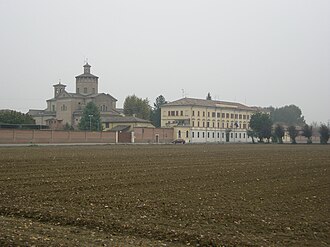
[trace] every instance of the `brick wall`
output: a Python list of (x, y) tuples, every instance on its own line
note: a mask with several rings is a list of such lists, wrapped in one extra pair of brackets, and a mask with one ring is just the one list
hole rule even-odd
[[(36, 143), (116, 143), (116, 132), (106, 132), (72, 131), (41, 130), (30, 130), (8, 129), (0, 129), (0, 144), (13, 144)], [(169, 143), (173, 141), (173, 128), (153, 128), (135, 127), (133, 131), (134, 133), (134, 143)], [(130, 138), (131, 132), (127, 133), (123, 133), (120, 142), (130, 142)]]
[(134, 133), (134, 142), (137, 143), (169, 143), (173, 141), (173, 128), (151, 128), (135, 127), (133, 131)]
[(41, 130), (28, 130), (6, 129), (0, 129), (0, 144), (39, 143), (115, 143), (116, 139), (116, 132), (95, 132), (73, 131), (75, 132), (67, 131)]

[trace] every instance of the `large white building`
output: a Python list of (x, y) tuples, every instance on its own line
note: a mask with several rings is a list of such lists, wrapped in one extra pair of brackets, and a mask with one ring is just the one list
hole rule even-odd
[(174, 139), (183, 139), (187, 142), (192, 143), (198, 143), (219, 142), (223, 143), (228, 142), (249, 142), (252, 140), (248, 137), (247, 132), (251, 115), (260, 109), (256, 107), (251, 107), (238, 103), (190, 98), (184, 98), (165, 104), (161, 108), (161, 127), (174, 127)]

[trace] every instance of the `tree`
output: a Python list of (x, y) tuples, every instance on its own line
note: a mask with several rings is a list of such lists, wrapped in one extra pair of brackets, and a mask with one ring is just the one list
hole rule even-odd
[(9, 124), (35, 124), (35, 120), (28, 114), (25, 114), (17, 111), (11, 110), (1, 110), (0, 113), (0, 123)]
[(288, 130), (288, 133), (291, 139), (291, 143), (293, 144), (296, 144), (296, 137), (297, 137), (299, 132), (298, 131), (294, 125), (290, 125), (292, 126), (289, 126), (287, 130)]
[(82, 116), (78, 125), (78, 127), (81, 131), (82, 130), (99, 131), (101, 122), (99, 109), (98, 108), (93, 102), (89, 102), (84, 109), (83, 112)]
[(278, 143), (281, 144), (283, 144), (283, 139), (285, 132), (285, 131), (282, 125), (278, 124), (277, 124), (274, 130), (274, 134), (276, 138)]
[(279, 108), (275, 108), (271, 106), (264, 109), (271, 113), (270, 114), (271, 118), (274, 123), (279, 123), (284, 124), (288, 126), (292, 125), (299, 126), (303, 126), (305, 123), (304, 117), (302, 116), (302, 112), (300, 108), (298, 106), (292, 105), (288, 105)]
[(151, 108), (149, 104), (149, 100), (146, 98), (147, 99), (138, 98), (137, 96), (133, 95), (131, 96), (127, 96), (124, 102), (124, 114), (128, 116), (135, 116), (142, 119), (149, 120), (150, 118), (150, 114)]
[(310, 126), (307, 124), (306, 123), (302, 130), (302, 136), (303, 136), (307, 138), (307, 144), (311, 144), (312, 143), (312, 139), (311, 139), (313, 131), (312, 133), (312, 126)]
[(268, 142), (271, 137), (272, 122), (268, 113), (257, 112), (251, 116), (250, 122), (250, 126), (251, 128), (256, 134), (259, 139), (259, 142), (262, 142), (264, 138), (267, 138)]
[(329, 139), (329, 129), (326, 125), (322, 124), (321, 125), (319, 129), (320, 137), (320, 143), (323, 144), (327, 144), (327, 143)]
[(256, 133), (252, 130), (248, 130), (247, 132), (247, 136), (250, 137), (251, 137), (253, 145), (254, 144), (255, 144), (254, 138), (257, 137)]
[(206, 100), (212, 100), (212, 98), (210, 92), (207, 94)]
[(161, 127), (161, 106), (167, 103), (164, 97), (164, 96), (161, 95), (157, 97), (150, 115), (150, 118), (152, 122), (155, 127)]

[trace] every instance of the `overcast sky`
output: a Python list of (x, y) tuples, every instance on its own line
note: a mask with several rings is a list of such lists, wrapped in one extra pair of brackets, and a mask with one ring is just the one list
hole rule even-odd
[(184, 97), (205, 98), (209, 91), (214, 99), (238, 102), (252, 106), (270, 106), (279, 107), (293, 103), (301, 108), (307, 122), (317, 121), (327, 123), (330, 119), (330, 0), (171, 0), (106, 0), (102, 1), (64, 0), (49, 1), (45, 0), (0, 0), (0, 64), (1, 72), (0, 109), (10, 109), (26, 112), (30, 109), (46, 109), (46, 100), (53, 97), (53, 85), (60, 81), (67, 85), (67, 92), (75, 92), (75, 77), (83, 72), (84, 59), (88, 58), (92, 73), (99, 76), (99, 92), (108, 93), (118, 99), (117, 106), (121, 107), (126, 96), (134, 94), (142, 98), (148, 98), (152, 104), (161, 93), (169, 102)]

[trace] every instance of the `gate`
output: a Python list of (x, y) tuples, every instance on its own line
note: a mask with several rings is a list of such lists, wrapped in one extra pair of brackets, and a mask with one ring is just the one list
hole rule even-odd
[(132, 132), (118, 132), (118, 142), (121, 143), (131, 143), (131, 138)]

